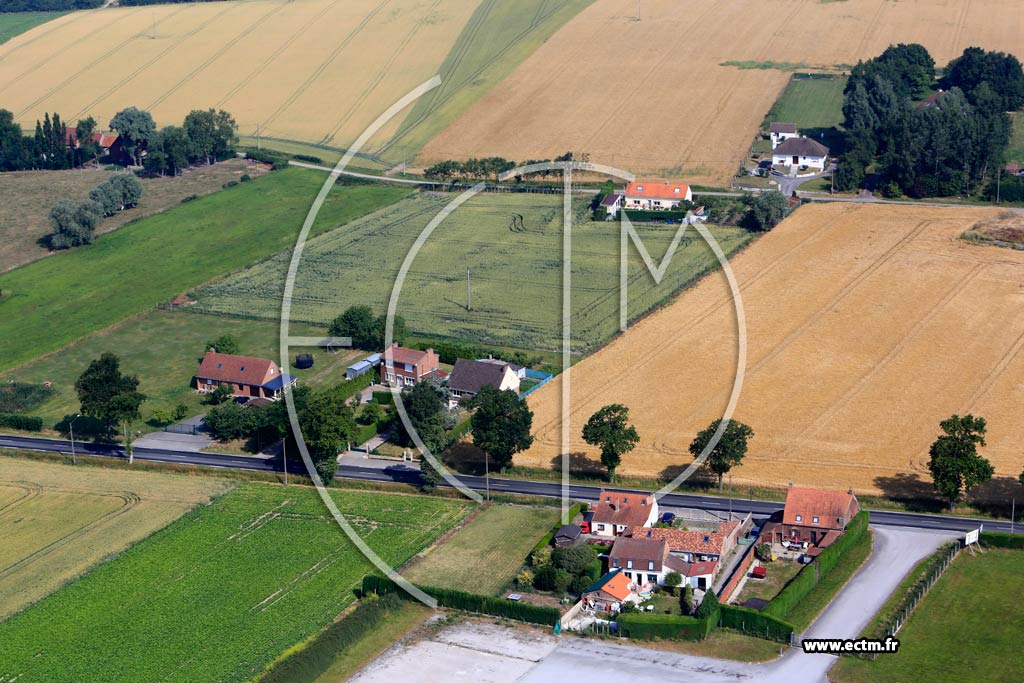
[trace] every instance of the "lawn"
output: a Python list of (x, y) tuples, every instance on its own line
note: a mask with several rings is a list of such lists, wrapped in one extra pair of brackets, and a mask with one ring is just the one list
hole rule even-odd
[[(180, 520), (0, 626), (0, 680), (17, 679), (20, 683), (90, 681), (236, 682), (250, 680), (285, 649), (319, 631), (354, 600), (353, 591), (372, 567), (327, 513), (314, 490), (303, 487), (246, 483), (207, 506), (197, 508)], [(450, 528), (465, 514), (468, 505), (448, 499), (367, 492), (332, 490), (333, 497), (342, 513), (385, 562), (398, 566)]]
[(842, 111), (843, 93), (847, 80), (844, 76), (834, 78), (792, 79), (765, 118), (769, 122), (783, 122), (796, 124), (799, 129), (834, 128), (843, 121)]
[[(480, 194), (465, 203), (440, 224), (410, 266), (397, 307), (413, 334), (470, 340), (481, 344), (540, 350), (559, 349), (562, 331), (562, 196), (534, 194)], [(366, 304), (383, 313), (403, 260), (426, 225), (457, 196), (453, 194), (418, 193), (307, 243), (295, 284), (291, 319), (323, 324), (352, 304)], [(617, 223), (590, 221), (585, 199), (575, 205), (572, 298), (572, 350), (583, 353), (601, 346), (618, 332), (620, 227)], [(196, 292), (200, 310), (275, 318), (280, 308), (280, 294), (291, 255), (285, 252)], [(695, 230), (688, 228), (661, 283), (656, 285), (634, 248), (629, 249), (629, 315), (635, 318), (650, 310), (718, 264), (713, 254)], [(675, 225), (635, 224), (652, 258), (659, 262), (679, 227)], [(752, 239), (750, 233), (739, 228), (711, 226), (709, 230), (728, 254)], [(467, 310), (467, 268), (471, 277), (472, 307)]]
[(881, 655), (874, 661), (845, 657), (830, 671), (830, 679), (836, 683), (893, 683), (916, 680), (938, 683), (1000, 683), (1021, 680), (1020, 634), (1024, 632), (1024, 603), (1019, 599), (1024, 592), (1024, 552), (1011, 550), (988, 550), (975, 556), (968, 551), (962, 552), (918, 606), (898, 636), (901, 643), (898, 654)]
[(594, 0), (519, 0), (512, 2), (497, 0), (482, 0), (450, 49), (438, 72), (442, 80), (441, 84), (417, 100), (397, 131), (375, 154), (394, 164), (410, 159), (425, 145), (467, 110), (475, 102), (509, 74), (563, 25), (590, 4)]
[(14, 37), (30, 30), (40, 25), (63, 16), (68, 12), (28, 12), (0, 13), (0, 44), (5, 43)]
[(224, 491), (231, 483), (226, 479), (145, 472), (128, 472), (43, 462), (3, 455), (0, 459), (0, 534), (4, 549), (0, 556), (0, 620), (37, 601), (98, 563), (165, 526), (195, 506)]
[(780, 657), (780, 645), (777, 643), (744, 635), (735, 631), (720, 628), (713, 630), (704, 640), (698, 641), (671, 640), (649, 641), (630, 640), (631, 646), (700, 656), (746, 662), (766, 662)]
[(748, 576), (743, 589), (735, 602), (741, 606), (746, 600), (753, 598), (759, 598), (770, 602), (801, 569), (803, 565), (796, 562), (779, 560), (775, 562), (764, 564), (767, 570), (767, 577), (762, 580), (753, 579)]
[(503, 505), (493, 505), (487, 507), (441, 544), (433, 548), (421, 559), (410, 566), (403, 574), (413, 582), (436, 587), (464, 590), (486, 595), (496, 595), (513, 579), (523, 565), (526, 557), (541, 538), (558, 520), (558, 509)]
[[(228, 333), (239, 341), (240, 354), (268, 358), (280, 362), (279, 325), (271, 321), (260, 321), (199, 314), (183, 311), (154, 310), (98, 332), (52, 354), (0, 374), (0, 383), (12, 380), (35, 384), (50, 381), (56, 391), (55, 395), (28, 413), (41, 416), (47, 429), (79, 411), (79, 405), (73, 384), (91, 361), (107, 351), (115, 352), (122, 361), (122, 371), (140, 377), (140, 390), (148, 397), (142, 408), (142, 422), (148, 421), (156, 409), (175, 407), (182, 402), (189, 407), (191, 416), (205, 410), (200, 396), (194, 392), (191, 382), (208, 342)], [(345, 370), (361, 353), (355, 350), (345, 350), (334, 353), (316, 349), (301, 349), (314, 355), (315, 364), (311, 369), (300, 370), (292, 366), (286, 370), (297, 377), (301, 385), (328, 386), (343, 382)], [(293, 327), (294, 334), (317, 336), (326, 334), (324, 329), (300, 324)], [(155, 427), (141, 423), (138, 427), (148, 432)], [(76, 425), (76, 433), (81, 429), (84, 425), (81, 419)]]
[[(99, 237), (93, 245), (66, 251), (0, 275), (0, 372), (53, 351), (210, 280), (292, 247), (306, 214), (324, 178), (320, 172), (290, 168), (185, 204)], [(402, 197), (408, 190), (372, 185), (352, 185), (338, 187), (328, 197), (311, 234), (323, 232)]]
[[(57, 171), (32, 171), (4, 173), (4, 201), (0, 206), (0, 273), (48, 255), (48, 247), (39, 240), (51, 233), (48, 216), (56, 201), (64, 197), (78, 202), (87, 199), (89, 192), (114, 172), (97, 169)], [(255, 178), (267, 172), (268, 166), (236, 158), (212, 165), (202, 165), (187, 169), (178, 177), (141, 178), (143, 194), (137, 206), (104, 219), (97, 230), (100, 234), (112, 231), (132, 221), (178, 206), (184, 198), (194, 195), (201, 196), (220, 191), (225, 183), (238, 180), (245, 173)]]

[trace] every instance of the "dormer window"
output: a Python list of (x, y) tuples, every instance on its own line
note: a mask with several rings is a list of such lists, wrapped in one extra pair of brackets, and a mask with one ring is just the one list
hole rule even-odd
[(628, 569), (632, 569), (633, 567), (633, 561), (631, 560), (627, 560), (627, 567)]
[(245, 366), (241, 366), (240, 368), (240, 372), (244, 372), (245, 368)]
[(797, 514), (795, 518), (797, 522), (801, 522), (802, 520), (802, 515), (798, 514)]
[(648, 563), (648, 567), (649, 571), (653, 571), (654, 569), (654, 563), (653, 561), (649, 561)]
[(679, 194), (681, 192), (680, 188), (676, 187), (678, 188), (674, 188), (674, 190), (673, 190), (675, 194)]
[(222, 369), (222, 363), (218, 363), (217, 365), (217, 369)]
[(639, 192), (643, 192), (644, 190), (644, 186), (642, 185), (638, 185), (637, 187), (637, 191)]
[(819, 517), (815, 516), (812, 519), (812, 523), (814, 524), (818, 524), (819, 522)]

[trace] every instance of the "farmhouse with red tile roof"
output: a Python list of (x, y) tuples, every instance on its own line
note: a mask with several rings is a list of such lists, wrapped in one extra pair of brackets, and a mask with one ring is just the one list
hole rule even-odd
[(211, 349), (204, 356), (195, 377), (196, 390), (202, 393), (213, 392), (220, 384), (230, 386), (235, 397), (276, 399), (280, 397), (285, 386), (294, 386), (296, 378), (282, 371), (274, 361), (267, 359), (217, 353)]
[(597, 505), (593, 509), (594, 514), (590, 526), (592, 535), (606, 537), (612, 537), (621, 535), (631, 528), (651, 527), (658, 516), (658, 503), (653, 495), (627, 492), (601, 491)]
[[(787, 493), (787, 497), (781, 521), (767, 524), (762, 532), (762, 540), (779, 543), (786, 541), (797, 543), (805, 543), (819, 550), (828, 546), (840, 536), (854, 516), (860, 512), (859, 503), (852, 491), (841, 492), (797, 487), (790, 487)], [(808, 552), (813, 556), (816, 552)]]

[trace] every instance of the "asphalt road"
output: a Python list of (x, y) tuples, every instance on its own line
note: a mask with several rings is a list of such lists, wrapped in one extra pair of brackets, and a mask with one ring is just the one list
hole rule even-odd
[[(280, 459), (193, 452), (138, 447), (133, 450), (135, 458), (142, 461), (280, 473), (283, 469)], [(1011, 523), (1004, 521), (982, 520), (953, 516), (871, 510), (872, 525), (894, 526), (963, 532), (975, 529), (983, 522), (987, 531), (1011, 531)], [(768, 515), (782, 508), (782, 502), (763, 501), (674, 493), (658, 499), (661, 506), (673, 508), (680, 507)], [(338, 478), (368, 481), (418, 483), (419, 472), (416, 468), (401, 465), (385, 468), (364, 467), (341, 465), (338, 471)], [(561, 486), (559, 482), (510, 479), (490, 477), (489, 486), (491, 493), (509, 493), (561, 498)], [(70, 441), (37, 437), (0, 435), (0, 447), (71, 454)], [(119, 446), (75, 441), (76, 455), (127, 458), (124, 449)], [(570, 485), (566, 496), (579, 501), (596, 501), (601, 490), (600, 486)], [(484, 491), (488, 484), (484, 477), (463, 475), (458, 478), (471, 489)], [(1014, 532), (1024, 533), (1020, 525), (1015, 525)]]

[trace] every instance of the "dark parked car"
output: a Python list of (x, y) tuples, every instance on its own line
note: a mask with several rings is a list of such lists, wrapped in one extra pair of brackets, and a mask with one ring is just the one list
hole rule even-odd
[(661, 522), (667, 524), (672, 524), (676, 517), (675, 513), (669, 512), (662, 513)]

